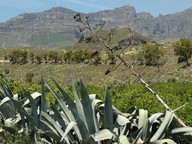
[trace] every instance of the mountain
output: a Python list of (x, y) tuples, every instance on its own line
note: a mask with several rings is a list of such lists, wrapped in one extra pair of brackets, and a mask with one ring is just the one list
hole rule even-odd
[[(38, 13), (25, 13), (13, 18), (6, 22), (0, 24), (0, 47), (21, 47), (32, 46), (51, 47), (62, 46), (70, 44), (78, 40), (81, 34), (79, 32), (80, 24), (74, 21), (73, 17), (77, 12), (61, 7), (57, 7), (49, 10)], [(81, 13), (82, 17), (90, 16), (90, 22), (94, 25), (98, 23), (106, 22), (104, 29), (109, 29), (113, 28), (117, 29), (124, 28), (130, 28), (138, 33), (156, 40), (173, 39), (185, 37), (188, 38), (192, 38), (192, 7), (182, 12), (177, 13), (163, 16), (164, 15), (159, 15), (159, 17), (154, 17), (149, 13), (144, 12), (140, 13), (136, 13), (135, 8), (131, 6), (127, 5), (120, 8), (92, 13), (87, 14)]]

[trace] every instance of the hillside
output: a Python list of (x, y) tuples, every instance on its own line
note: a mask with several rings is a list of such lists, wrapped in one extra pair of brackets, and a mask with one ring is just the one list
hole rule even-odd
[[(24, 82), (26, 73), (31, 72), (34, 74), (34, 82), (39, 82), (41, 73), (43, 73), (47, 80), (52, 80), (54, 79), (66, 85), (71, 82), (68, 76), (71, 72), (76, 80), (81, 79), (87, 83), (93, 83), (96, 85), (103, 85), (118, 84), (123, 81), (123, 84), (133, 84), (138, 82), (134, 76), (129, 74), (131, 73), (122, 65), (113, 72), (108, 75), (105, 75), (106, 69), (110, 69), (115, 67), (105, 62), (106, 56), (104, 52), (102, 55), (103, 63), (97, 66), (89, 64), (79, 63), (75, 63), (67, 64), (63, 63), (59, 64), (50, 63), (44, 64), (45, 63), (39, 64), (33, 64), (29, 63), (22, 65), (19, 64), (1, 63), (0, 71), (6, 74), (6, 77), (15, 79), (15, 80)], [(131, 47), (125, 51), (125, 57), (129, 64), (134, 66), (134, 70), (142, 76), (146, 81), (155, 82), (166, 82), (170, 79), (175, 79), (180, 82), (191, 81), (192, 79), (191, 75), (192, 71), (192, 67), (183, 68), (183, 64), (177, 64), (177, 56), (174, 55), (174, 51), (170, 43), (166, 43), (161, 45), (161, 49), (163, 50), (164, 56), (160, 59), (160, 63), (164, 63), (163, 65), (155, 66), (151, 66), (139, 65), (139, 63), (136, 63), (137, 59), (137, 54), (142, 47), (140, 46)], [(29, 48), (25, 50), (29, 51), (28, 52), (32, 51), (36, 54), (42, 53), (49, 50), (43, 49), (33, 48)], [(11, 50), (9, 49), (0, 49), (0, 56)], [(64, 53), (63, 50), (59, 50), (60, 54)], [(117, 60), (117, 65), (119, 62)], [(192, 62), (190, 59), (190, 63)], [(9, 73), (6, 72), (9, 71)]]
[[(0, 47), (4, 48), (7, 47), (24, 47), (28, 46), (45, 47), (54, 47), (68, 45), (78, 40), (80, 36), (79, 30), (81, 26), (72, 19), (76, 12), (65, 8), (59, 7), (42, 12), (38, 13), (25, 13), (13, 18), (6, 22), (0, 24)], [(183, 37), (192, 38), (191, 31), (192, 33), (192, 7), (182, 12), (177, 13), (163, 16), (164, 15), (159, 15), (159, 17), (154, 18), (151, 14), (144, 12), (140, 13), (136, 13), (135, 8), (128, 5), (123, 7), (112, 10), (102, 11), (96, 13), (82, 14), (83, 17), (89, 15), (91, 23), (94, 25), (106, 21), (105, 29), (109, 29), (113, 28), (117, 29), (122, 28), (130, 28), (138, 33), (151, 38), (155, 40), (176, 39)]]
[[(115, 48), (121, 46), (120, 48), (130, 47), (130, 39), (132, 39), (131, 42), (131, 46), (136, 46), (145, 44), (150, 42), (154, 42), (154, 40), (150, 39), (139, 34), (127, 28), (124, 28), (116, 30), (113, 33), (113, 35), (110, 42), (111, 47)], [(94, 50), (97, 49), (97, 50), (102, 48), (102, 44), (99, 42), (97, 40), (95, 36), (89, 34), (84, 36), (84, 40), (83, 41), (79, 41), (68, 46), (62, 47), (60, 48), (65, 49), (74, 49), (72, 50), (79, 49), (83, 49), (87, 48), (94, 49)], [(104, 39), (107, 39), (106, 42), (108, 39), (108, 35), (110, 32), (110, 30), (102, 30), (97, 34), (100, 36)], [(94, 42), (87, 42), (86, 38), (92, 38), (92, 41)]]

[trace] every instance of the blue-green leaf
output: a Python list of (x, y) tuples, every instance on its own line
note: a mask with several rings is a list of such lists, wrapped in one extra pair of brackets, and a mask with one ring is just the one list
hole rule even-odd
[(103, 125), (104, 129), (108, 129), (108, 130), (112, 131), (113, 127), (113, 112), (111, 99), (108, 89), (106, 88), (105, 96), (105, 100), (104, 113), (104, 121)]
[(45, 112), (46, 114), (47, 112), (47, 105), (45, 92), (44, 83), (43, 76), (41, 73), (41, 94), (42, 92), (41, 97), (41, 111)]
[(95, 129), (94, 121), (93, 116), (94, 113), (93, 113), (91, 101), (89, 97), (88, 93), (82, 81), (80, 80), (81, 95), (83, 107), (84, 113), (86, 120), (89, 132), (91, 133), (89, 134), (92, 134), (96, 132)]

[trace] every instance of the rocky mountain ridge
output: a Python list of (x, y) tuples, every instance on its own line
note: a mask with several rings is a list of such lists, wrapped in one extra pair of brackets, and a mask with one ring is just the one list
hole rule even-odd
[[(56, 7), (49, 10), (38, 13), (25, 13), (13, 18), (6, 22), (0, 24), (0, 47), (17, 47), (32, 46), (51, 47), (56, 46), (67, 45), (74, 42), (79, 38), (81, 34), (79, 33), (80, 25), (74, 21), (73, 17), (77, 12), (72, 11), (72, 10), (60, 7)], [(173, 39), (185, 37), (188, 38), (192, 38), (192, 7), (182, 12), (177, 13), (163, 16), (164, 15), (159, 15), (159, 17), (154, 17), (149, 13), (144, 12), (140, 13), (136, 13), (135, 8), (129, 5), (125, 6), (111, 10), (102, 11), (95, 13), (91, 13), (87, 14), (81, 13), (82, 17), (86, 16), (90, 16), (90, 21), (93, 25), (99, 23), (106, 22), (104, 29), (109, 29), (113, 28), (117, 29), (124, 28), (130, 28), (135, 31), (147, 37), (149, 37), (155, 40)]]

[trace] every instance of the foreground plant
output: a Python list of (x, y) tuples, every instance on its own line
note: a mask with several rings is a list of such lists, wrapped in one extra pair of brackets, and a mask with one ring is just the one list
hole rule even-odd
[[(73, 92), (75, 101), (65, 92), (57, 82), (55, 82), (60, 94), (55, 91), (49, 83), (45, 81), (47, 86), (56, 100), (59, 106), (57, 107), (51, 103), (49, 108), (46, 104), (44, 82), (43, 77), (41, 80), (42, 90), (41, 95), (32, 96), (26, 92), (28, 99), (16, 99), (5, 81), (2, 81), (0, 90), (1, 94), (1, 99), (0, 111), (3, 112), (3, 110), (12, 106), (15, 110), (11, 119), (18, 122), (13, 125), (19, 128), (21, 133), (27, 131), (35, 136), (41, 137), (41, 141), (48, 143), (69, 143), (67, 144), (76, 143), (88, 144), (117, 143), (124, 144), (151, 143), (180, 143), (181, 140), (187, 142), (191, 141), (192, 128), (188, 127), (183, 128), (179, 128), (176, 123), (172, 112), (166, 111), (163, 113), (158, 113), (154, 114), (148, 118), (148, 110), (138, 109), (134, 107), (130, 108), (126, 113), (122, 113), (112, 105), (111, 98), (109, 92), (106, 87), (105, 98), (105, 102), (103, 102), (94, 94), (89, 95), (82, 81), (80, 81), (80, 97), (77, 91), (72, 77), (71, 77)], [(11, 125), (4, 125), (1, 130), (15, 131)], [(3, 121), (9, 118), (5, 113), (1, 113), (2, 119)]]

